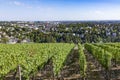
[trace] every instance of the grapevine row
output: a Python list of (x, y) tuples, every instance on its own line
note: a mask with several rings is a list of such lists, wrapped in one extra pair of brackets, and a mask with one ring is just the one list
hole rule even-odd
[[(28, 80), (30, 79), (30, 76), (32, 76), (36, 74), (39, 70), (37, 69), (42, 69), (45, 64), (46, 62), (47, 64), (47, 61), (53, 57), (55, 58), (56, 57), (56, 59), (53, 59), (54, 65), (54, 70), (55, 74), (61, 70), (58, 69), (62, 68), (63, 65), (62, 64), (65, 60), (65, 58), (74, 46), (74, 44), (62, 44), (64, 43), (58, 44), (53, 43), (55, 44), (50, 43), (52, 44), (44, 44), (46, 43), (42, 44), (14, 44), (16, 45), (9, 44), (5, 45), (7, 44), (0, 44), (0, 75), (1, 79), (5, 76), (10, 72), (13, 71), (15, 72), (17, 67), (18, 67), (19, 64), (21, 68), (21, 70), (22, 76)], [(54, 61), (58, 61), (58, 63), (56, 67), (56, 62)], [(59, 64), (61, 67), (58, 68)], [(57, 56), (58, 56), (61, 58), (57, 58)], [(56, 56), (54, 55), (58, 55)]]
[(80, 70), (80, 73), (83, 78), (86, 77), (86, 73), (87, 67), (86, 57), (84, 53), (83, 48), (81, 44), (78, 44), (78, 48), (79, 56)]
[(107, 45), (101, 44), (93, 44), (95, 45), (102, 48), (103, 49), (107, 51), (111, 54), (113, 59), (117, 62), (120, 62), (120, 48), (115, 47)]
[(87, 49), (89, 53), (93, 53), (92, 54), (99, 62), (103, 67), (107, 70), (110, 68), (111, 64), (112, 55), (108, 52), (101, 48), (93, 45), (91, 44), (85, 44), (85, 48)]

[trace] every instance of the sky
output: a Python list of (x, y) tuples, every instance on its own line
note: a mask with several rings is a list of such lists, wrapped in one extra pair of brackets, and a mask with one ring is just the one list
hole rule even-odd
[(120, 0), (0, 0), (0, 21), (14, 21), (18, 20), (25, 21), (51, 21), (74, 20), (108, 20), (120, 20)]

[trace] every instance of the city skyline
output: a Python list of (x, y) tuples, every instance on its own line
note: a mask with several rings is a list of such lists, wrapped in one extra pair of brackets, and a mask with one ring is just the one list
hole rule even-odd
[(120, 2), (119, 0), (0, 0), (0, 20), (3, 21), (19, 20), (28, 21), (32, 21), (36, 20), (41, 21), (49, 21), (66, 20), (120, 20), (120, 4), (119, 6)]

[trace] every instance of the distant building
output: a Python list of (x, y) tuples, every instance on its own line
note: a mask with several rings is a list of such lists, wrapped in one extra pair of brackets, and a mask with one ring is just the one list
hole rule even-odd
[(20, 42), (22, 43), (27, 43), (31, 42), (30, 39), (25, 39)]
[(8, 44), (13, 44), (17, 43), (18, 40), (16, 39), (9, 39)]

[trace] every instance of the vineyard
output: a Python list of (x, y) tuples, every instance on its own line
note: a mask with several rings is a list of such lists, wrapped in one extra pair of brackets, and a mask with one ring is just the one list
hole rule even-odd
[(45, 43), (37, 44), (39, 43), (34, 44), (32, 43), (30, 44), (0, 44), (0, 80), (120, 80), (120, 43), (98, 43), (88, 44), (90, 43), (82, 44), (76, 44), (70, 43), (72, 44), (66, 43)]

